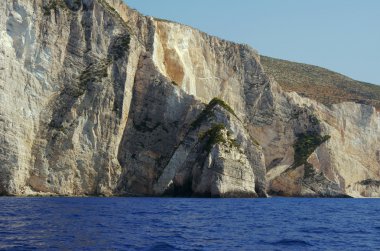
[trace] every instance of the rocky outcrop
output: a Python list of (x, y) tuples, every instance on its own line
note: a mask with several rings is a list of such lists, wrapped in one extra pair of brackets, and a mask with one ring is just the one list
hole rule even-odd
[(182, 142), (177, 149), (155, 186), (155, 193), (178, 196), (190, 196), (194, 195), (201, 196), (224, 197), (256, 197), (257, 193), (262, 196), (266, 195), (264, 186), (265, 182), (265, 171), (264, 158), (261, 147), (249, 136), (241, 122), (231, 108), (221, 100), (213, 99), (198, 116), (191, 125), (189, 131)]
[(5, 0), (0, 3), (0, 140), (0, 194), (26, 195), (33, 194), (98, 195), (160, 195), (183, 196), (250, 197), (273, 195), (292, 196), (336, 196), (373, 197), (379, 195), (380, 165), (379, 149), (380, 115), (373, 107), (354, 103), (339, 103), (329, 107), (293, 93), (284, 92), (276, 82), (263, 71), (258, 53), (249, 47), (213, 37), (187, 26), (143, 16), (118, 0)]

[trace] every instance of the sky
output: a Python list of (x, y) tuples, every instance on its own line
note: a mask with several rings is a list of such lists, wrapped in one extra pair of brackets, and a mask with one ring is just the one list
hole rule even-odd
[(124, 0), (128, 5), (144, 14), (183, 23), (224, 39), (247, 44), (258, 50), (260, 54), (273, 57), (320, 66), (346, 75), (354, 79), (376, 84), (380, 84), (380, 0)]

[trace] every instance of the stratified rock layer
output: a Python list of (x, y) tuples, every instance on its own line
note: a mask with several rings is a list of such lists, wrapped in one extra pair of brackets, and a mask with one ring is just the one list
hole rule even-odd
[(352, 103), (341, 103), (327, 107), (315, 101), (282, 91), (275, 81), (266, 75), (260, 63), (259, 54), (249, 47), (216, 38), (184, 25), (143, 16), (117, 0), (6, 0), (0, 2), (0, 183), (0, 194), (131, 195), (211, 196), (220, 197), (251, 197), (272, 195), (334, 197), (380, 197), (380, 116), (373, 107)]

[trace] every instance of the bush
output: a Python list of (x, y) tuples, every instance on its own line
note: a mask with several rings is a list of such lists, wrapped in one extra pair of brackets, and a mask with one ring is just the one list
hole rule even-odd
[[(240, 148), (240, 146), (235, 139), (230, 138), (231, 132), (227, 130), (225, 126), (222, 124), (214, 124), (209, 130), (199, 136), (199, 139), (202, 140), (207, 139), (206, 143), (205, 144), (205, 150), (209, 153), (214, 145), (219, 144), (217, 143), (226, 144), (231, 148), (234, 147), (238, 149)], [(223, 131), (227, 131), (227, 136), (226, 138)]]
[(52, 10), (56, 11), (58, 10), (66, 7), (65, 2), (64, 4), (63, 0), (52, 0), (52, 1), (48, 3), (49, 4), (43, 6), (43, 12), (45, 16), (49, 16), (50, 15)]
[(298, 135), (296, 141), (294, 145), (294, 162), (292, 166), (293, 167), (297, 167), (303, 164), (308, 165), (307, 160), (312, 153), (314, 152), (317, 147), (331, 138), (329, 135), (324, 136), (318, 135), (320, 134), (313, 132), (312, 132), (305, 134), (303, 133)]
[(196, 120), (192, 122), (191, 127), (193, 129), (198, 127), (204, 119), (213, 115), (212, 109), (217, 105), (219, 105), (232, 114), (237, 118), (237, 116), (232, 108), (226, 103), (222, 100), (218, 98), (214, 97), (205, 108), (199, 115), (196, 119)]

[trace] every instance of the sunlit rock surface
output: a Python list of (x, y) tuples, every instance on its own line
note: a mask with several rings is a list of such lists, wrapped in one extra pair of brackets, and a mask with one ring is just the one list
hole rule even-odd
[(0, 194), (21, 195), (53, 194), (66, 195), (158, 195), (181, 196), (248, 197), (272, 195), (326, 197), (380, 197), (380, 116), (373, 107), (352, 103), (340, 103), (329, 107), (293, 93), (287, 93), (263, 70), (258, 53), (253, 48), (213, 37), (187, 26), (143, 16), (118, 0), (3, 0), (0, 4)]

